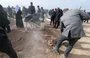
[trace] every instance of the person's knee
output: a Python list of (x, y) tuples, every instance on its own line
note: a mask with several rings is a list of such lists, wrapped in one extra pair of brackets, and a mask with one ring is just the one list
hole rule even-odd
[(67, 37), (63, 35), (62, 36), (61, 34), (60, 39), (65, 40), (67, 40)]

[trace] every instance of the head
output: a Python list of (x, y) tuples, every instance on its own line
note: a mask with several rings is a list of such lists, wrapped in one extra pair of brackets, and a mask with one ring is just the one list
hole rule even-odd
[(86, 10), (83, 11), (86, 12)]
[(57, 12), (57, 8), (55, 8), (56, 13)]
[(39, 5), (36, 7), (40, 8)]
[(43, 9), (43, 7), (40, 8)]
[(61, 8), (56, 8), (59, 10)]
[(64, 13), (68, 11), (70, 9), (66, 8), (63, 10)]
[(60, 12), (60, 8), (58, 8), (57, 11)]
[(9, 8), (10, 8), (9, 4), (8, 7)]
[(54, 11), (54, 9), (51, 10)]
[(30, 3), (32, 7), (33, 3), (33, 2)]

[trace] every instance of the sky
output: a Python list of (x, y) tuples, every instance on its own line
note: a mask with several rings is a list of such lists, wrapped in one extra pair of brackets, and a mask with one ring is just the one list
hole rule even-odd
[(33, 2), (34, 6), (38, 7), (36, 6), (38, 5), (42, 6), (46, 9), (50, 9), (59, 7), (63, 9), (66, 8), (75, 9), (80, 8), (81, 5), (82, 9), (87, 9), (85, 10), (90, 11), (90, 7), (89, 3), (90, 5), (90, 0), (0, 0), (0, 4), (4, 6), (5, 7), (9, 6), (7, 5), (14, 6), (19, 5), (20, 7), (24, 6), (28, 7), (30, 4), (30, 2)]

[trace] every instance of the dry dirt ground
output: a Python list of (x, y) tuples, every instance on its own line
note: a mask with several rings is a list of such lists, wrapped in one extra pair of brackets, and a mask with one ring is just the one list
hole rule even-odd
[[(64, 58), (63, 54), (64, 54), (65, 49), (66, 49), (64, 45), (62, 45), (62, 47), (60, 49), (61, 53), (60, 51), (60, 55), (56, 54), (51, 51), (53, 44), (58, 37), (60, 36), (60, 32), (59, 29), (55, 29), (50, 26), (49, 27), (49, 22), (45, 21), (47, 22), (42, 23), (41, 27), (43, 28), (32, 28), (30, 31), (28, 28), (29, 32), (25, 32), (25, 29), (24, 28), (20, 29), (16, 28), (15, 23), (12, 23), (11, 28), (12, 28), (12, 32), (8, 34), (8, 36), (12, 43), (13, 47), (17, 53), (19, 57), (20, 58)], [(89, 23), (85, 23), (83, 24), (86, 35), (86, 37), (84, 37), (77, 42), (74, 47), (69, 56), (69, 58), (90, 58), (90, 21)], [(0, 53), (0, 58), (8, 58), (8, 56), (3, 53)]]

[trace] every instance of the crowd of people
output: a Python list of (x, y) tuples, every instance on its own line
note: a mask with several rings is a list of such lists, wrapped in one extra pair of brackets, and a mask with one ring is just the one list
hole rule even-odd
[(54, 28), (58, 28), (60, 24), (60, 19), (63, 14), (63, 13), (62, 9), (58, 8), (54, 8), (56, 9), (52, 9), (49, 13), (50, 16), (51, 14), (51, 18), (50, 25), (53, 25)]
[[(61, 34), (60, 38), (58, 39), (54, 48), (53, 49), (54, 52), (59, 53), (59, 48), (60, 48), (63, 41), (67, 40), (69, 42), (67, 48), (65, 52), (65, 58), (68, 58), (68, 56), (74, 45), (78, 40), (84, 36), (85, 36), (85, 35), (82, 24), (83, 22), (84, 21), (90, 19), (90, 15), (89, 15), (90, 13), (86, 13), (85, 11), (78, 9), (73, 9), (75, 10), (71, 9), (73, 10), (65, 9), (63, 10), (59, 8), (56, 8), (49, 11), (50, 18), (51, 16), (50, 26), (54, 26), (52, 27), (57, 28), (60, 26)], [(28, 14), (32, 15), (30, 16), (36, 15), (34, 14), (38, 13), (39, 16), (41, 16), (42, 20), (43, 23), (45, 20), (45, 16), (44, 18), (45, 12), (45, 11), (42, 6), (41, 9), (39, 5), (37, 7), (37, 11), (36, 13), (36, 11), (35, 7), (31, 1), (30, 5), (31, 4), (28, 9), (26, 8), (24, 6), (22, 11), (21, 9), (18, 5), (15, 10), (16, 11), (11, 11), (13, 10), (9, 7), (11, 6), (8, 6), (8, 13), (6, 13), (6, 12), (2, 6), (1, 4), (0, 7), (0, 51), (5, 53), (9, 55), (10, 57), (11, 58), (18, 58), (17, 54), (16, 53), (12, 47), (10, 40), (8, 38), (7, 33), (11, 32), (10, 25), (9, 27), (10, 21), (9, 22), (8, 17), (14, 17), (15, 14), (16, 20), (16, 24), (17, 28), (24, 28), (24, 26), (22, 18), (24, 17)], [(22, 16), (23, 14), (23, 17)]]
[(60, 50), (59, 49), (64, 41), (66, 40), (69, 42), (67, 43), (68, 45), (66, 49), (65, 54), (64, 53), (65, 58), (68, 58), (68, 56), (76, 42), (80, 39), (85, 36), (85, 33), (84, 32), (82, 23), (85, 22), (87, 22), (87, 24), (90, 18), (90, 13), (85, 11), (86, 10), (75, 9), (71, 9), (71, 10), (67, 8), (63, 10), (58, 8), (57, 8), (50, 10), (49, 13), (50, 17), (51, 16), (50, 20), (51, 18), (50, 25), (54, 27), (54, 28), (58, 28), (60, 25), (61, 35), (57, 40), (55, 46), (54, 48), (53, 46), (53, 52), (58, 53), (60, 54)]
[[(33, 16), (37, 13), (38, 13), (39, 16), (41, 16), (42, 20), (43, 23), (45, 18), (44, 17), (45, 12), (42, 6), (41, 9), (39, 5), (37, 7), (37, 11), (36, 13), (35, 5), (34, 7), (33, 2), (29, 3), (32, 4), (27, 8), (23, 7), (23, 10), (21, 10), (21, 8), (17, 5), (15, 8), (13, 7), (8, 6), (7, 8), (3, 8), (2, 4), (1, 6), (0, 4), (0, 51), (5, 53), (9, 56), (11, 57), (9, 58), (18, 58), (18, 57), (15, 51), (12, 47), (12, 45), (9, 39), (8, 38), (7, 33), (10, 33), (11, 31), (10, 24), (10, 20), (8, 19), (12, 18), (17, 20), (15, 20), (16, 22), (16, 27), (19, 28), (24, 28), (23, 17), (27, 16), (29, 14)], [(30, 21), (30, 18), (29, 19)]]

